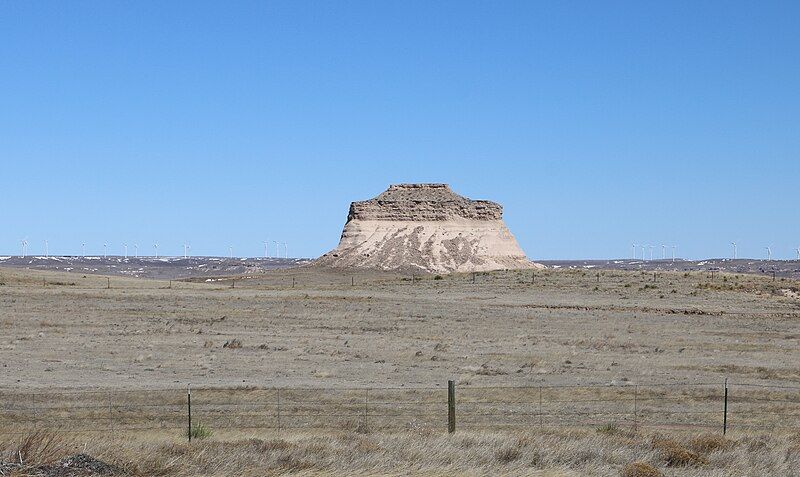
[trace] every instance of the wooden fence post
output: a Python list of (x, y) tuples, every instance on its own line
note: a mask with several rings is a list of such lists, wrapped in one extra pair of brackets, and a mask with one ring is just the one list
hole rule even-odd
[(453, 380), (449, 380), (448, 383), (448, 433), (454, 433), (456, 429), (455, 404), (455, 384)]

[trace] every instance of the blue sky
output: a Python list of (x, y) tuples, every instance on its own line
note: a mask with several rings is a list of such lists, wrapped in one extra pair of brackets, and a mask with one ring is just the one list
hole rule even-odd
[(53, 254), (76, 254), (84, 240), (90, 253), (99, 253), (107, 241), (112, 253), (121, 253), (123, 241), (149, 251), (157, 241), (162, 253), (179, 255), (186, 239), (194, 254), (226, 255), (231, 244), (237, 255), (260, 256), (264, 239), (287, 241), (291, 255), (316, 256), (336, 246), (350, 201), (369, 198), (398, 182), (446, 182), (465, 196), (502, 202), (508, 226), (533, 259), (628, 257), (631, 243), (677, 244), (679, 255), (694, 258), (727, 256), (735, 239), (741, 256), (761, 257), (769, 244), (778, 258), (791, 258), (800, 243), (800, 35), (798, 2), (407, 2), (17, 2), (0, 3), (0, 254), (18, 254), (25, 237), (31, 253), (42, 253), (46, 238)]

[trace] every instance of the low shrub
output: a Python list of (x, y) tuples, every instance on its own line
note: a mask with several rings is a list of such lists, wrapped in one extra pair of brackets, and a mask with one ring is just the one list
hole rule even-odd
[(663, 477), (663, 473), (648, 463), (640, 462), (635, 462), (624, 466), (620, 473), (621, 477)]
[(698, 467), (706, 465), (708, 461), (703, 455), (688, 449), (677, 441), (670, 439), (664, 439), (656, 438), (653, 443), (653, 447), (660, 451), (662, 459), (665, 465), (672, 467)]
[(699, 453), (708, 454), (718, 450), (724, 450), (730, 448), (733, 443), (729, 440), (722, 436), (711, 434), (704, 434), (692, 438), (689, 442), (689, 448), (694, 451)]
[(242, 348), (243, 344), (242, 343), (239, 339), (234, 339), (227, 341), (223, 344), (223, 348), (232, 349), (238, 349)]

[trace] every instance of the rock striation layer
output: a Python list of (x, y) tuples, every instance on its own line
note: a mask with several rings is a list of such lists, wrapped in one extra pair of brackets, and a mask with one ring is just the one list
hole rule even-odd
[(316, 263), (324, 266), (350, 268), (373, 268), (385, 270), (417, 270), (434, 273), (484, 271), (502, 269), (536, 268), (541, 266), (529, 261), (504, 223), (502, 206), (494, 202), (482, 200), (471, 200), (455, 193), (445, 184), (396, 184), (373, 199), (352, 203), (338, 247), (318, 259)]

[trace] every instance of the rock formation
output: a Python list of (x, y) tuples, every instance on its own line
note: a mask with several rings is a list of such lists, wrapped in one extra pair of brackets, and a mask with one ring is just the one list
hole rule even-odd
[(374, 199), (352, 203), (338, 247), (318, 259), (316, 263), (323, 266), (369, 268), (388, 270), (417, 270), (434, 273), (484, 271), (502, 269), (536, 268), (541, 266), (529, 261), (502, 220), (502, 205), (484, 200), (470, 200), (455, 193), (445, 184), (395, 184)]

